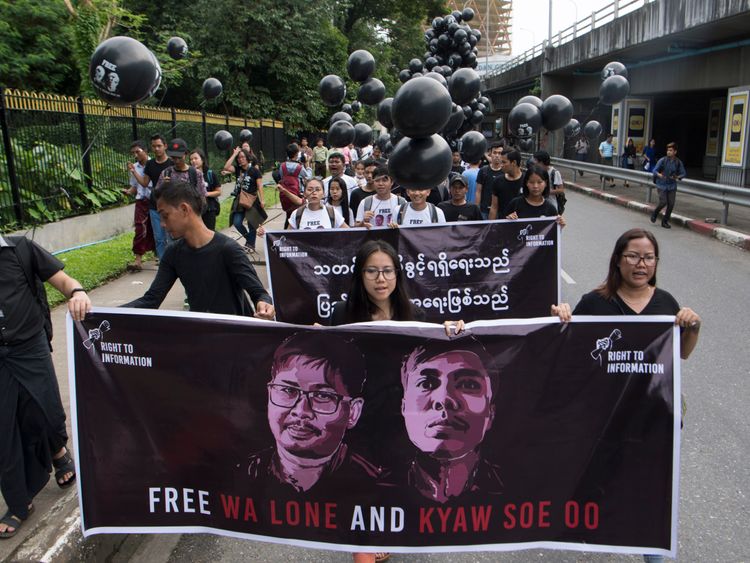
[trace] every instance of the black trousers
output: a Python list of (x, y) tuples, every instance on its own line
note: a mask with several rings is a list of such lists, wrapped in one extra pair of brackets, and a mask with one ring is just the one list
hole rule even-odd
[(666, 209), (663, 220), (663, 222), (669, 222), (675, 204), (676, 196), (676, 190), (671, 190), (669, 191), (658, 189), (659, 197), (659, 202), (654, 212), (654, 217), (658, 216), (659, 212), (666, 206)]

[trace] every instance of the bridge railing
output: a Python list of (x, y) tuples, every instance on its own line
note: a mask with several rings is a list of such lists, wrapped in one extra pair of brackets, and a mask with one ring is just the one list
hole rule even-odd
[[(718, 202), (723, 206), (721, 224), (728, 225), (729, 205), (738, 205), (744, 207), (750, 207), (750, 189), (736, 186), (686, 178), (678, 182), (678, 190), (683, 193)], [(646, 203), (653, 203), (654, 192), (657, 188), (653, 182), (653, 174), (648, 172), (615, 167), (558, 158), (551, 158), (552, 163), (556, 168), (569, 170), (573, 171), (573, 179), (575, 183), (579, 171), (601, 176), (601, 189), (605, 191), (605, 178), (614, 178), (636, 184), (647, 186)]]
[[(568, 28), (561, 30), (556, 34), (497, 67), (484, 75), (484, 79), (499, 75), (509, 70), (543, 54), (546, 45), (558, 46), (568, 42), (593, 30), (609, 23), (621, 16), (634, 11), (657, 0), (616, 0), (594, 11), (589, 15), (577, 21)], [(568, 0), (572, 5), (577, 7), (574, 0)]]

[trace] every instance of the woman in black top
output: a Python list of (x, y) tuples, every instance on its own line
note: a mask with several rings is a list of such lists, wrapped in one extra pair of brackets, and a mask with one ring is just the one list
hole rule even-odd
[(554, 206), (547, 201), (550, 191), (550, 182), (548, 172), (537, 164), (530, 164), (524, 176), (522, 183), (522, 195), (512, 199), (503, 212), (506, 219), (521, 219), (543, 217), (556, 217), (559, 224), (564, 227), (566, 223), (563, 217), (558, 214)]
[(675, 323), (681, 327), (681, 357), (686, 360), (697, 344), (701, 322), (700, 317), (690, 308), (680, 306), (671, 294), (666, 291), (656, 287), (656, 273), (659, 256), (658, 242), (650, 231), (638, 228), (629, 230), (618, 238), (610, 261), (609, 270), (606, 280), (593, 291), (584, 295), (572, 313), (567, 302), (552, 306), (551, 314), (559, 316), (562, 321), (569, 321), (572, 315), (676, 315)]
[(203, 221), (207, 228), (215, 231), (216, 219), (220, 212), (220, 206), (218, 198), (221, 194), (221, 184), (216, 174), (209, 168), (207, 159), (205, 154), (201, 149), (197, 148), (190, 153), (190, 163), (193, 167), (202, 172), (206, 186), (206, 206), (202, 214)]
[[(231, 224), (246, 240), (245, 248), (248, 253), (255, 256), (256, 229), (267, 217), (264, 207), (262, 180), (262, 175), (256, 166), (257, 162), (247, 151), (240, 149), (233, 152), (236, 166), (232, 165), (232, 156), (225, 165), (224, 170), (234, 171), (237, 175), (237, 183), (232, 194), (235, 198), (231, 210)], [(251, 209), (245, 209), (239, 206), (239, 196), (240, 190), (257, 197)], [(248, 228), (243, 224), (247, 216), (248, 222)], [(251, 210), (256, 219), (251, 221)]]
[[(622, 168), (634, 170), (635, 168), (635, 163), (637, 154), (636, 149), (634, 142), (632, 138), (628, 138), (621, 158), (622, 158), (621, 164)], [(627, 179), (624, 183), (624, 187), (630, 187)]]

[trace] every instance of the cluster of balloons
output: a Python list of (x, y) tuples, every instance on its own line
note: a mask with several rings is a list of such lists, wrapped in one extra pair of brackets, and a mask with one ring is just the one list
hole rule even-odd
[(569, 99), (561, 95), (553, 95), (544, 100), (532, 95), (527, 95), (518, 100), (508, 116), (508, 126), (510, 135), (518, 139), (518, 146), (525, 151), (533, 150), (533, 136), (543, 127), (549, 131), (557, 130), (569, 126), (573, 113), (573, 106)]
[[(233, 137), (230, 132), (223, 130), (218, 130), (214, 136), (214, 143), (219, 150), (230, 150), (233, 146)], [(239, 137), (241, 143), (248, 142), (248, 143), (252, 141), (253, 135), (252, 131), (248, 129), (241, 129)]]
[(627, 97), (630, 88), (627, 68), (621, 63), (615, 61), (606, 64), (601, 73), (602, 81), (599, 96), (600, 102), (607, 105), (611, 105), (619, 103)]

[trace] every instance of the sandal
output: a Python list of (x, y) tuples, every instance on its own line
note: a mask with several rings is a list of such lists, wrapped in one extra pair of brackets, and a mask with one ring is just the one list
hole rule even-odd
[[(55, 469), (55, 480), (60, 488), (67, 488), (73, 485), (76, 479), (76, 475), (75, 464), (69, 450), (66, 448), (65, 454), (61, 457), (57, 459), (53, 459), (53, 465)], [(66, 481), (61, 483), (60, 481), (66, 473), (72, 473), (72, 476)]]
[(143, 268), (142, 267), (142, 266), (135, 263), (129, 263), (131, 264), (127, 264), (126, 269), (129, 272), (141, 272)]
[(390, 553), (386, 553), (382, 552), (380, 553), (375, 553), (375, 559), (376, 563), (378, 563), (386, 561), (390, 558)]
[(33, 513), (34, 509), (33, 503), (28, 510), (28, 514), (26, 519), (22, 519), (19, 517), (14, 515), (9, 511), (0, 519), (0, 523), (4, 524), (8, 527), (12, 527), (15, 529), (11, 532), (7, 531), (0, 532), (0, 539), (8, 539), (14, 537), (17, 533), (25, 520)]

